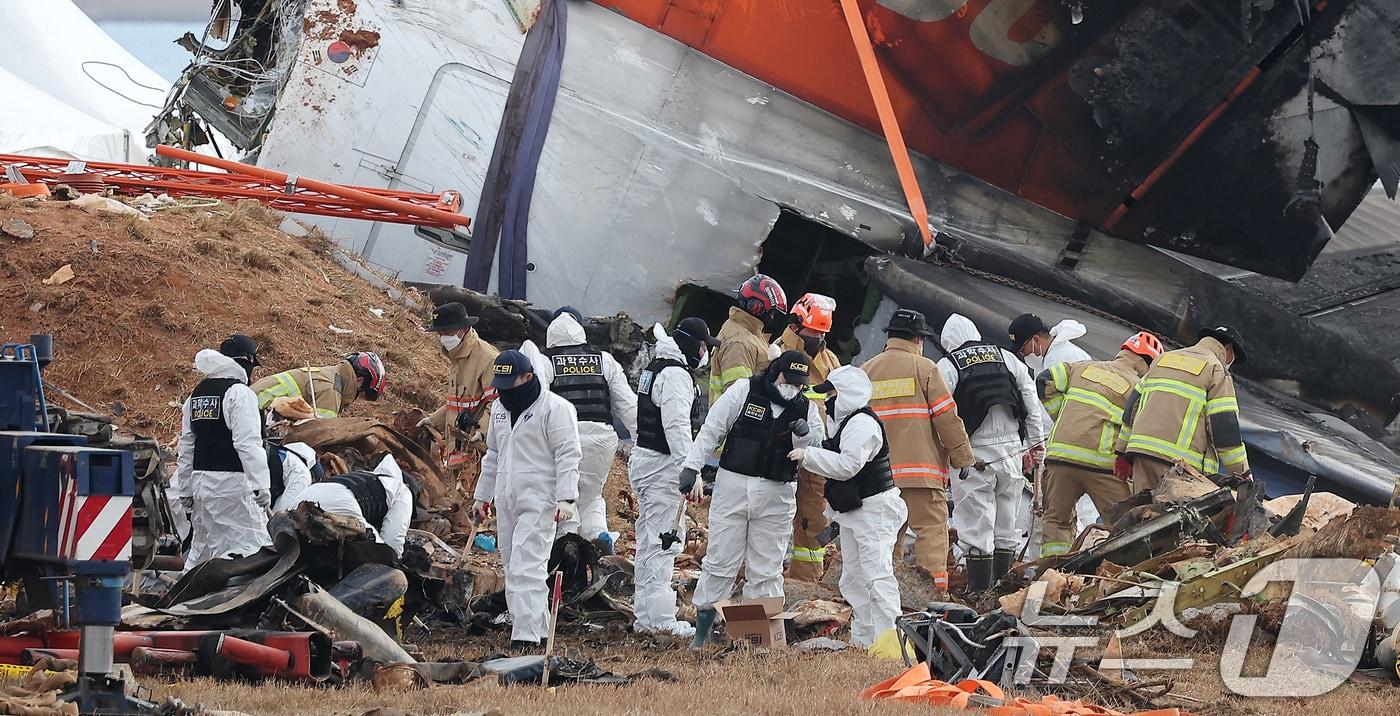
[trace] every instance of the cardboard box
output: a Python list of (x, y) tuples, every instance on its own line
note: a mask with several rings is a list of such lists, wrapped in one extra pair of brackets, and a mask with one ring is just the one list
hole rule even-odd
[(715, 604), (724, 617), (726, 636), (737, 642), (744, 641), (756, 646), (780, 648), (786, 647), (785, 621), (795, 617), (796, 613), (783, 611), (785, 604), (783, 596), (748, 601), (734, 602), (727, 600)]

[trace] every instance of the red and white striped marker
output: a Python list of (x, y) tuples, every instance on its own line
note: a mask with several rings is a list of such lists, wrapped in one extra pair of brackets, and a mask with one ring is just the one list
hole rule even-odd
[(62, 459), (63, 483), (60, 496), (59, 557), (68, 560), (122, 561), (130, 559), (132, 548), (132, 498), (128, 496), (104, 495), (78, 495), (77, 481), (73, 476), (73, 458), (65, 455)]

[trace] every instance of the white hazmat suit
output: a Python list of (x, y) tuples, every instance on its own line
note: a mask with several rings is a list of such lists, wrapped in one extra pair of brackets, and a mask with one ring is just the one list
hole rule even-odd
[(271, 507), (274, 513), (293, 509), (301, 502), (300, 497), (301, 493), (312, 484), (312, 475), (311, 466), (316, 465), (317, 457), (315, 449), (303, 442), (293, 442), (282, 446), (282, 461), (283, 491)]
[[(742, 475), (720, 467), (717, 473), (709, 513), (709, 544), (702, 562), (702, 574), (693, 597), (694, 606), (704, 609), (730, 596), (739, 570), (743, 566), (746, 578), (742, 593), (745, 600), (783, 596), (783, 563), (786, 557), (796, 508), (796, 482), (780, 482), (758, 476)], [(683, 468), (699, 471), (732, 428), (748, 400), (750, 379), (734, 382), (714, 403), (684, 463)], [(820, 443), (824, 438), (824, 428), (816, 403), (808, 402), (806, 418), (810, 428), (807, 436), (793, 436), (794, 447), (806, 447)], [(771, 402), (768, 409), (781, 415), (783, 407)]]
[[(619, 444), (618, 436), (614, 426), (593, 421), (579, 420), (578, 431), (582, 456), (579, 467), (579, 492), (576, 515), (559, 523), (559, 534), (574, 533), (591, 540), (608, 531), (606, 508), (603, 490)], [(613, 416), (635, 437), (637, 399), (620, 364), (604, 350), (601, 354), (603, 374), (607, 381)], [(562, 313), (547, 327), (546, 348), (554, 348), (587, 344), (585, 330), (570, 313)], [(520, 350), (530, 359), (536, 375), (547, 389), (551, 386), (554, 376), (553, 362), (528, 340)]]
[[(1031, 355), (1026, 357), (1025, 361), (1033, 377), (1058, 365), (1092, 360), (1092, 356), (1072, 342), (1088, 334), (1085, 325), (1075, 319), (1063, 319), (1050, 329), (1052, 340), (1045, 357)], [(1027, 488), (1022, 494), (1017, 530), (1028, 538), (1027, 559), (1035, 559), (1039, 557), (1043, 533), (1043, 520), (1037, 520), (1032, 526), (1031, 515), (1034, 505), (1032, 493)], [(1081, 497), (1075, 505), (1079, 532), (1099, 520), (1099, 512), (1087, 494)], [(1048, 436), (1053, 428), (1054, 420), (1049, 416), (1048, 411), (1042, 411), (1045, 434)]]
[(309, 502), (314, 503), (327, 512), (351, 516), (367, 526), (377, 541), (390, 547), (397, 555), (402, 556), (406, 536), (413, 513), (413, 500), (412, 493), (392, 455), (386, 455), (373, 471), (385, 491), (388, 510), (381, 526), (368, 523), (358, 502), (349, 488), (343, 485), (324, 481), (309, 486), (301, 494), (296, 503)]
[(194, 366), (208, 378), (239, 380), (224, 392), (221, 403), (222, 418), (232, 435), (233, 446), (243, 467), (242, 472), (194, 470), (196, 440), (191, 423), (191, 398), (183, 404), (182, 432), (177, 445), (177, 470), (171, 482), (171, 496), (176, 499), (190, 497), (193, 501), (191, 546), (185, 562), (186, 570), (208, 560), (236, 555), (247, 556), (270, 544), (266, 511), (255, 503), (254, 491), (271, 489), (266, 454), (261, 435), (261, 417), (256, 396), (247, 383), (249, 377), (243, 367), (217, 350), (203, 349), (196, 354)]
[[(670, 366), (651, 376), (643, 375), (642, 389), (659, 409), (669, 455), (639, 446), (633, 449), (629, 465), (630, 483), (639, 503), (636, 530), (637, 545), (634, 572), (634, 629), (639, 632), (663, 632), (685, 637), (694, 636), (694, 626), (676, 619), (677, 599), (672, 584), (676, 557), (684, 546), (684, 524), (676, 531), (680, 540), (668, 549), (662, 550), (660, 535), (673, 529), (683, 498), (679, 492), (679, 471), (693, 444), (691, 418), (693, 404), (697, 397), (694, 379), (686, 367)], [(671, 337), (659, 331), (654, 357), (687, 363), (683, 353)]]
[[(1022, 456), (1029, 447), (1043, 443), (1045, 439), (1043, 412), (1033, 380), (1026, 366), (1009, 351), (999, 349), (1005, 367), (1010, 371), (1026, 414), (1026, 440), (1020, 438), (1020, 427), (1010, 407), (1005, 405), (992, 405), (980, 427), (970, 435), (974, 456), (988, 466), (983, 471), (968, 467), (966, 479), (960, 476), (953, 478), (951, 488), (954, 505), (952, 523), (958, 534), (958, 543), (963, 553), (991, 555), (994, 549), (1017, 550), (1021, 543), (1021, 532), (1016, 527), (1026, 480), (1022, 473)], [(945, 351), (953, 352), (969, 341), (981, 341), (980, 332), (970, 320), (958, 314), (951, 314), (939, 339)], [(946, 357), (939, 360), (937, 365), (950, 390), (956, 394), (959, 374), (951, 360)]]
[[(842, 595), (852, 607), (851, 644), (863, 648), (871, 646), (880, 634), (894, 627), (894, 621), (902, 612), (900, 589), (893, 572), (893, 550), (900, 527), (907, 519), (907, 508), (896, 486), (863, 500), (860, 508), (846, 512), (838, 512), (827, 506), (825, 515), (840, 526), (839, 536), (842, 564), (839, 585)], [(865, 413), (853, 414), (868, 405), (872, 391), (871, 381), (860, 368), (845, 366), (833, 371), (827, 378), (836, 392), (835, 408), (827, 432), (834, 435), (847, 418), (836, 451), (813, 447), (804, 450), (799, 466), (830, 480), (847, 480), (852, 478), (878, 454), (884, 442), (882, 430), (877, 418)]]
[(514, 420), (499, 399), (492, 406), (485, 453), (474, 499), (496, 505), (498, 545), (502, 555), (506, 582), (506, 598), (512, 621), (512, 640), (538, 643), (548, 636), (548, 610), (547, 565), (555, 534), (555, 515), (557, 502), (578, 500), (580, 449), (575, 408), (567, 401), (542, 387), (538, 398)]

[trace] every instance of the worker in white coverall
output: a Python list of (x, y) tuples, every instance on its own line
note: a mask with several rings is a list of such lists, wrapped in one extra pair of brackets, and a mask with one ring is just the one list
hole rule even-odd
[(579, 312), (570, 307), (562, 307), (547, 329), (545, 351), (541, 354), (530, 340), (521, 346), (521, 352), (531, 358), (536, 376), (547, 389), (573, 404), (578, 415), (578, 428), (582, 457), (579, 468), (579, 492), (576, 517), (559, 523), (560, 534), (573, 533), (597, 542), (609, 554), (617, 536), (609, 532), (603, 490), (619, 446), (614, 420), (619, 421), (631, 436), (636, 436), (637, 396), (629, 385), (625, 371), (610, 353), (589, 347)]
[(498, 393), (487, 428), (486, 451), (475, 493), (474, 517), (484, 522), (494, 505), (497, 516), (497, 537), (505, 572), (506, 600), (512, 622), (512, 650), (534, 649), (547, 639), (548, 615), (547, 564), (558, 524), (575, 516), (581, 454), (575, 409), (569, 402), (544, 388), (528, 358), (517, 350), (502, 351), (493, 364), (492, 386)]
[[(1015, 350), (1027, 364), (1033, 377), (1064, 363), (1073, 363), (1093, 360), (1090, 354), (1073, 342), (1087, 334), (1087, 328), (1082, 322), (1065, 318), (1049, 329), (1037, 314), (1027, 313), (1014, 318), (1008, 328), (1008, 335)], [(1018, 529), (1028, 540), (1026, 553), (1028, 559), (1039, 559), (1043, 533), (1043, 519), (1032, 520), (1034, 497), (1030, 490), (1023, 490), (1021, 507), (1018, 516)], [(1079, 532), (1099, 521), (1100, 516), (1096, 507), (1087, 494), (1076, 502), (1075, 511)], [(1054, 422), (1047, 409), (1043, 413), (1045, 434), (1050, 435)]]
[(938, 361), (937, 367), (951, 390), (970, 437), (971, 446), (977, 462), (952, 481), (954, 509), (952, 520), (960, 547), (967, 560), (968, 587), (973, 591), (984, 590), (1009, 569), (1022, 540), (1016, 524), (1025, 482), (1022, 457), (1036, 446), (1043, 446), (1046, 435), (1041, 406), (1033, 378), (1025, 365), (1014, 354), (984, 340), (970, 319), (955, 313), (946, 322), (939, 340), (948, 355)]
[[(640, 633), (663, 633), (686, 638), (694, 636), (695, 626), (676, 618), (677, 600), (672, 584), (676, 557), (684, 545), (684, 524), (676, 522), (684, 501), (679, 489), (681, 464), (689, 454), (704, 405), (691, 372), (708, 364), (708, 351), (718, 346), (703, 319), (692, 317), (681, 320), (673, 336), (667, 336), (659, 323), (653, 330), (657, 340), (652, 360), (640, 374), (637, 441), (629, 463), (630, 483), (639, 503), (636, 530), (637, 546), (634, 573), (634, 630)], [(676, 541), (663, 549), (661, 534), (675, 531)]]
[(396, 555), (401, 557), (413, 512), (413, 495), (393, 455), (386, 455), (372, 471), (357, 471), (327, 478), (308, 487), (301, 494), (296, 504), (311, 502), (327, 512), (354, 517), (366, 526), (377, 541), (390, 547)]
[(249, 386), (251, 375), (258, 363), (255, 343), (245, 335), (234, 335), (225, 340), (218, 351), (204, 348), (195, 355), (194, 367), (206, 376), (183, 404), (182, 429), (177, 448), (177, 468), (169, 490), (190, 517), (192, 536), (185, 563), (185, 570), (210, 559), (250, 555), (271, 544), (267, 526), (267, 510), (271, 504), (269, 470), (261, 433), (262, 422), (256, 395)]
[(278, 493), (275, 476), (273, 480), (273, 513), (294, 509), (300, 502), (299, 498), (302, 492), (313, 483), (313, 474), (320, 472), (315, 449), (303, 442), (295, 442), (285, 444), (269, 452), (269, 470), (276, 472), (272, 460), (277, 459), (281, 467), (282, 483), (280, 494)]
[(817, 387), (814, 392), (836, 395), (826, 399), (829, 438), (822, 447), (796, 448), (791, 453), (799, 467), (826, 478), (827, 517), (840, 526), (839, 538), (843, 564), (839, 582), (841, 594), (852, 607), (851, 644), (868, 649), (880, 634), (894, 627), (894, 620), (903, 612), (899, 586), (894, 576), (893, 551), (899, 530), (907, 518), (908, 510), (893, 479), (883, 426), (869, 405), (873, 383), (860, 368), (845, 365), (830, 373), (826, 384)]
[(787, 351), (772, 362), (762, 374), (732, 383), (713, 405), (683, 465), (679, 488), (697, 501), (704, 491), (697, 474), (709, 456), (724, 442), (709, 511), (710, 538), (693, 602), (698, 609), (694, 648), (699, 648), (710, 638), (716, 615), (715, 603), (729, 597), (741, 566), (745, 571), (744, 600), (783, 596), (783, 568), (796, 510), (796, 467), (787, 456), (793, 448), (819, 444), (825, 435), (817, 405), (802, 394), (810, 375), (810, 358), (798, 351)]

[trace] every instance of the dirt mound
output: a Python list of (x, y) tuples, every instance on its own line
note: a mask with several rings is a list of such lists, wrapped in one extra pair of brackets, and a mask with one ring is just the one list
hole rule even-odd
[[(414, 407), (432, 410), (440, 404), (448, 364), (435, 337), (420, 330), (428, 302), (410, 289), (402, 290), (424, 307), (420, 312), (406, 307), (339, 264), (332, 244), (316, 232), (299, 239), (277, 229), (284, 217), (254, 202), (159, 211), (146, 222), (130, 217), (89, 213), (57, 201), (22, 201), (0, 194), (0, 225), (17, 218), (36, 229), (33, 240), (0, 239), (0, 338), (6, 341), (24, 340), (33, 333), (53, 333), (56, 357), (45, 378), (96, 408), (112, 413), (129, 430), (170, 442), (178, 435), (181, 403), (200, 377), (191, 364), (198, 349), (215, 346), (230, 333), (243, 332), (257, 339), (264, 368), (255, 377), (301, 365), (325, 365), (354, 350), (378, 351), (387, 366), (387, 394), (379, 402), (358, 401), (347, 414), (388, 419), (394, 411)], [(71, 280), (44, 282), (65, 266), (71, 266)], [(76, 408), (59, 396), (50, 396), (59, 404)]]

